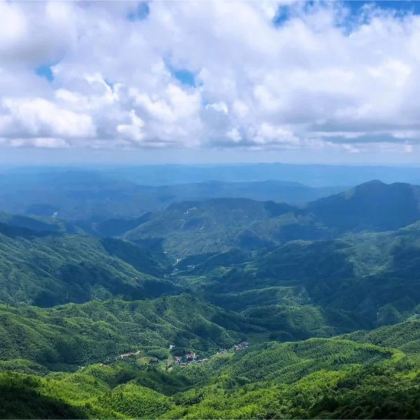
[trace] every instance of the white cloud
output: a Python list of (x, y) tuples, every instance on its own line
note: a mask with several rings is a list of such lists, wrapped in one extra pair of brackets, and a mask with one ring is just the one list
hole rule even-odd
[(52, 149), (61, 148), (65, 148), (69, 146), (65, 140), (61, 138), (57, 138), (49, 137), (45, 138), (39, 137), (40, 138), (34, 137), (36, 138), (27, 138), (23, 139), (19, 138), (14, 138), (8, 141), (8, 145), (14, 147), (32, 147)]
[(58, 107), (57, 105), (42, 98), (33, 98), (11, 99), (6, 98), (1, 102), (0, 129), (0, 137), (24, 137), (35, 138), (40, 137), (47, 138), (51, 136), (66, 139), (82, 139), (95, 137), (96, 130), (90, 115), (78, 113)]
[[(339, 148), (350, 153), (361, 152), (366, 144), (382, 147), (386, 144), (401, 145), (401, 149), (407, 151), (420, 140), (420, 111), (417, 104), (420, 91), (420, 16), (401, 17), (373, 8), (365, 8), (363, 18), (351, 17), (342, 4), (328, 2), (309, 7), (298, 1), (228, 1), (149, 2), (149, 15), (136, 20), (126, 18), (138, 7), (131, 2), (8, 2), (0, 0), (0, 137), (3, 145), (42, 147), (187, 147), (300, 148), (304, 150), (318, 148)], [(40, 65), (50, 66), (55, 80), (50, 82), (34, 73)], [(185, 70), (194, 74), (195, 84), (191, 85), (175, 76), (173, 69)], [(280, 5), (288, 10), (288, 18), (276, 27), (273, 23)]]
[(144, 135), (143, 131), (144, 123), (142, 119), (137, 116), (135, 110), (130, 110), (130, 124), (119, 124), (117, 127), (117, 132), (124, 138), (130, 141), (140, 142), (144, 139)]
[(295, 145), (299, 144), (299, 139), (294, 135), (293, 131), (286, 127), (276, 126), (271, 125), (267, 123), (263, 123), (258, 129), (255, 138), (255, 142), (259, 144), (271, 143), (278, 144)]

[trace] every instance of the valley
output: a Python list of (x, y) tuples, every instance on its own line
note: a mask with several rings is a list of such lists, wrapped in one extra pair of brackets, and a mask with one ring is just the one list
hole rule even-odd
[(0, 0), (0, 420), (159, 420), (420, 419), (420, 0)]
[(304, 205), (230, 197), (175, 202), (165, 207), (130, 218), (113, 215), (112, 219), (85, 220), (3, 212), (0, 221), (0, 385), (3, 400), (0, 411), (1, 418), (76, 417), (248, 418), (357, 417), (415, 418), (419, 415), (420, 367), (420, 201), (417, 187), (406, 184), (385, 184), (376, 180)]

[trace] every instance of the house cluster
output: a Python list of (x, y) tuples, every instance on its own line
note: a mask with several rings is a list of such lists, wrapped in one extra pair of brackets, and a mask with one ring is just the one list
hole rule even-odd
[[(175, 356), (174, 359), (175, 365), (179, 366), (184, 367), (191, 364), (199, 364), (207, 361), (209, 358), (199, 358), (195, 352), (191, 351), (182, 356)], [(241, 351), (246, 349), (249, 347), (249, 343), (246, 341), (244, 341), (235, 345), (230, 349), (222, 349), (217, 352), (217, 354), (222, 354), (234, 351), (235, 352)], [(171, 351), (175, 346), (170, 346)]]
[(196, 353), (194, 352), (190, 352), (185, 355), (185, 357), (187, 362), (191, 362), (196, 361), (198, 357)]
[(174, 359), (176, 365), (183, 367), (192, 364), (199, 364), (208, 360), (208, 358), (202, 358), (200, 359), (196, 353), (192, 351), (191, 351), (182, 356), (175, 356)]
[(249, 343), (247, 341), (243, 341), (238, 344), (235, 344), (232, 348), (228, 349), (221, 349), (216, 353), (220, 355), (223, 354), (225, 354), (231, 352), (236, 352), (244, 350), (248, 348), (249, 347)]
[(241, 351), (247, 349), (249, 347), (249, 343), (246, 341), (244, 341), (240, 343), (233, 346), (233, 350), (236, 351)]

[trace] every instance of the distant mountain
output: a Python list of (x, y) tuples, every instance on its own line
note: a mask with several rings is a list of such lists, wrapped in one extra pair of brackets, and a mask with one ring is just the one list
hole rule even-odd
[(153, 238), (161, 241), (165, 250), (178, 259), (189, 255), (222, 252), (235, 248), (246, 250), (266, 249), (293, 240), (318, 240), (333, 239), (347, 233), (362, 231), (380, 231), (395, 230), (413, 223), (420, 219), (420, 187), (402, 183), (386, 184), (379, 181), (371, 181), (344, 192), (314, 201), (302, 208), (286, 204), (235, 198), (176, 203), (161, 211), (150, 214), (145, 222), (122, 235), (133, 241)]
[[(228, 197), (240, 197), (264, 200), (285, 201), (291, 203), (302, 203), (335, 193), (342, 189), (377, 179), (387, 183), (402, 182), (420, 185), (420, 167), (405, 167), (325, 165), (299, 165), (275, 163), (254, 164), (190, 165), (158, 165), (75, 167), (62, 168), (46, 167), (36, 167), (1, 169), (0, 174), (0, 209), (12, 213), (22, 213), (27, 210), (30, 215), (50, 215), (59, 210), (61, 217), (76, 219), (85, 219), (92, 216), (99, 217), (106, 210), (99, 205), (108, 204), (105, 218), (124, 217), (138, 217), (140, 213), (132, 213), (117, 204), (119, 199), (128, 205), (127, 193), (131, 196), (132, 202), (142, 211), (155, 210), (160, 203), (165, 206), (171, 203), (170, 196), (177, 196), (176, 201)], [(144, 186), (143, 199), (137, 199), (136, 186)], [(278, 190), (276, 198), (272, 193), (270, 183)], [(230, 190), (229, 184), (234, 184)]]
[(286, 204), (271, 202), (262, 202), (246, 199), (234, 198), (200, 201), (190, 201), (172, 204), (164, 210), (153, 214), (147, 222), (141, 224), (136, 228), (126, 233), (125, 238), (132, 241), (143, 240), (153, 238), (162, 240), (164, 249), (176, 258), (189, 255), (225, 251), (237, 247), (248, 250), (268, 247), (275, 243), (271, 240), (272, 231), (277, 232), (279, 226), (296, 222), (295, 212), (300, 212), (296, 208)]
[(101, 223), (109, 219), (136, 219), (146, 212), (160, 210), (175, 202), (203, 200), (215, 198), (246, 198), (265, 201), (269, 200), (296, 204), (300, 204), (344, 190), (338, 187), (309, 187), (302, 184), (282, 180), (267, 181), (227, 182), (207, 180), (203, 182), (196, 182), (193, 176), (187, 183), (171, 185), (142, 184), (140, 179), (126, 177), (124, 173), (102, 170), (69, 169), (65, 170), (42, 169), (25, 171), (13, 171), (0, 174), (0, 210), (15, 214), (46, 217), (54, 216), (67, 220), (88, 221), (93, 224)]
[(146, 197), (139, 196), (137, 185), (125, 180), (119, 181), (93, 171), (83, 170), (64, 170), (58, 171), (41, 169), (27, 172), (7, 172), (0, 175), (0, 210), (15, 214), (46, 217), (56, 217), (69, 220), (78, 220), (93, 219), (97, 221), (112, 218), (116, 215), (123, 217), (139, 217), (149, 205)]
[(131, 218), (120, 218), (108, 219), (101, 221), (95, 222), (89, 221), (85, 221), (79, 222), (76, 224), (87, 232), (96, 235), (106, 237), (115, 237), (121, 236), (128, 231), (135, 228), (144, 223), (150, 220), (152, 214), (148, 211), (139, 217)]
[(386, 184), (379, 181), (371, 181), (339, 194), (324, 198), (308, 204), (307, 210), (313, 214), (318, 221), (331, 228), (341, 231), (370, 230), (390, 230), (397, 229), (412, 223), (420, 218), (420, 187), (402, 183)]
[(415, 166), (381, 166), (298, 164), (272, 163), (241, 163), (237, 164), (178, 165), (174, 164), (162, 165), (152, 165), (96, 168), (98, 171), (119, 179), (123, 179), (143, 185), (165, 185), (184, 184), (194, 182), (220, 181), (225, 182), (250, 182), (270, 180), (288, 182), (296, 182), (315, 187), (348, 186), (357, 185), (373, 179), (379, 179), (386, 183), (401, 182), (420, 184), (420, 168)]
[(25, 236), (25, 234), (29, 236), (40, 236), (63, 233), (73, 233), (82, 232), (74, 225), (52, 217), (31, 217), (19, 215), (15, 215), (4, 213), (0, 213), (0, 233), (12, 236), (16, 235)]
[(261, 181), (237, 182), (208, 181), (197, 183), (193, 183), (163, 186), (156, 186), (154, 191), (157, 197), (160, 197), (160, 201), (168, 203), (185, 201), (206, 200), (216, 198), (244, 198), (262, 201), (266, 201), (285, 202), (291, 204), (303, 204), (309, 201), (335, 193), (343, 190), (343, 187), (311, 187), (295, 182), (291, 182), (276, 180)]

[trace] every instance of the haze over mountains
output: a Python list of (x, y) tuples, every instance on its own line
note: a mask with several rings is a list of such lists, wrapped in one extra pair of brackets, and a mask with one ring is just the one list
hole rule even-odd
[(420, 250), (420, 187), (402, 182), (388, 184), (375, 179), (353, 187), (312, 187), (281, 181), (222, 181), (147, 187), (102, 171), (31, 171), (4, 175), (0, 203), (0, 340), (0, 390), (7, 398), (0, 411), (1, 417), (206, 417), (418, 417), (419, 366)]
[(0, 419), (420, 419), (420, 108), (418, 104), (420, 80), (420, 1), (367, 0), (182, 0), (30, 1), (0, 0)]
[(376, 179), (390, 183), (395, 182), (420, 183), (417, 168), (356, 167), (324, 166), (319, 165), (249, 164), (247, 165), (210, 165), (194, 166), (172, 165), (131, 167), (63, 168), (39, 168), (35, 167), (3, 169), (0, 174), (0, 211), (38, 216), (48, 216), (57, 215), (62, 219), (83, 220), (91, 218), (96, 220), (117, 217), (138, 217), (141, 212), (152, 211), (165, 208), (171, 203), (190, 200), (200, 200), (212, 198), (246, 198), (264, 201), (269, 200), (299, 205), (345, 190), (353, 186)]
[[(324, 187), (310, 187), (294, 182), (274, 180), (268, 180), (234, 181), (203, 180), (203, 176), (195, 178), (194, 173), (179, 177), (183, 183), (177, 183), (176, 178), (169, 180), (167, 175), (161, 178), (171, 185), (148, 185), (150, 174), (126, 174), (123, 169), (111, 171), (99, 170), (78, 170), (30, 169), (3, 173), (0, 177), (0, 209), (8, 212), (39, 216), (48, 216), (57, 215), (61, 218), (73, 220), (83, 220), (90, 219), (101, 220), (114, 217), (137, 217), (143, 212), (162, 209), (174, 202), (189, 200), (203, 200), (211, 198), (232, 197), (260, 200), (269, 200), (284, 201), (299, 204), (342, 190), (342, 188), (334, 186)], [(157, 168), (158, 173), (167, 171), (165, 167)], [(214, 169), (210, 172), (216, 176), (218, 170)]]

